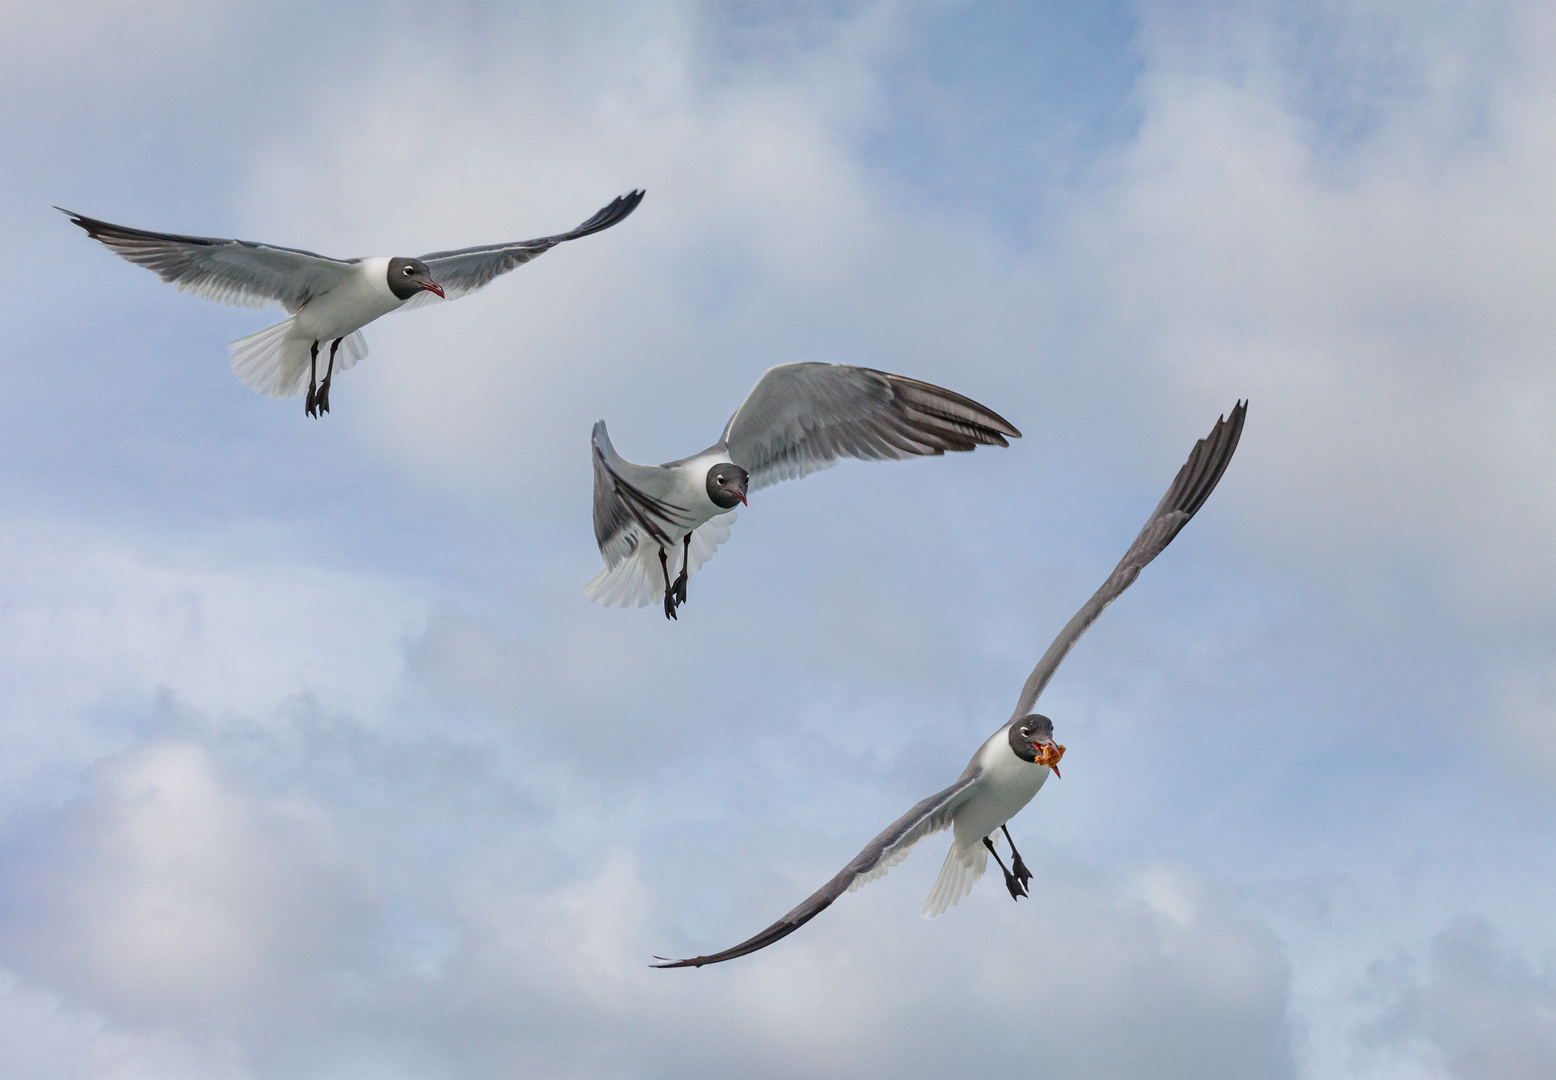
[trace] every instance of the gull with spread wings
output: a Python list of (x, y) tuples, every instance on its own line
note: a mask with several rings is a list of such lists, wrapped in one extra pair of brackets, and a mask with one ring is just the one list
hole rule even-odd
[(841, 458), (892, 460), (972, 450), (979, 445), (1004, 445), (1021, 434), (998, 414), (959, 394), (924, 382), (863, 367), (808, 362), (780, 365), (766, 372), (730, 420), (717, 443), (695, 456), (657, 466), (629, 463), (614, 451), (603, 420), (593, 427), (594, 528), (605, 567), (585, 588), (587, 598), (607, 606), (646, 606), (662, 595), (666, 618), (677, 618), (676, 609), (687, 600), (687, 581), (727, 538), (735, 506), (745, 504), (748, 493), (782, 480), (797, 478), (833, 465)]
[[(392, 257), (337, 259), (306, 251), (247, 241), (157, 233), (120, 226), (60, 209), (91, 236), (125, 259), (155, 272), (165, 281), (219, 303), (256, 307), (279, 303), (291, 316), (275, 325), (229, 343), (229, 359), (236, 377), (252, 390), (277, 398), (306, 394), (305, 412), (312, 417), (329, 412), (329, 392), (341, 344), (347, 346), (337, 365), (345, 371), (369, 353), (361, 328), (387, 313), (474, 293), (496, 278), (561, 243), (608, 229), (630, 215), (644, 196), (642, 189), (618, 197), (574, 230), (537, 239), (436, 252), (416, 258)], [(319, 348), (330, 341), (327, 371), (321, 383), (316, 375)]]
[[(1131, 585), (1143, 567), (1163, 551), (1209, 497), (1234, 454), (1243, 426), (1247, 402), (1240, 402), (1196, 446), (1151, 517), (1110, 576), (1058, 634), (1027, 680), (1010, 721), (985, 741), (956, 783), (920, 802), (868, 844), (838, 875), (782, 918), (757, 935), (723, 952), (662, 963), (655, 967), (699, 967), (756, 952), (794, 932), (844, 894), (883, 875), (925, 837), (950, 827), (954, 838), (941, 872), (921, 910), (928, 917), (940, 915), (964, 897), (984, 872), (990, 853), (999, 862), (1013, 900), (1025, 895), (1030, 875), (1004, 825), (1035, 796), (1051, 772), (1056, 776), (1065, 748), (1055, 742), (1052, 720), (1032, 712), (1041, 693), (1071, 648), (1102, 611)], [(996, 831), (1003, 831), (1011, 849), (1012, 865), (1007, 869), (991, 842)]]

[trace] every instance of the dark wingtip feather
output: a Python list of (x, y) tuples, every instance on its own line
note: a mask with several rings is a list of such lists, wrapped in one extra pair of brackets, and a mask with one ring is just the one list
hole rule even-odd
[(577, 239), (609, 228), (621, 222), (635, 210), (646, 194), (646, 189), (634, 189), (633, 191), (618, 197), (586, 221), (567, 234), (564, 239)]
[(1221, 415), (1209, 435), (1198, 441), (1173, 486), (1169, 507), (1193, 517), (1218, 484), (1231, 460), (1239, 442), (1246, 414), (1247, 400), (1239, 400), (1229, 415)]

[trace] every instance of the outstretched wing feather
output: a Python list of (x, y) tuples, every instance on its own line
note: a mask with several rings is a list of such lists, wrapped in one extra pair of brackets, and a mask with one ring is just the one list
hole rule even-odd
[(152, 232), (120, 226), (58, 208), (92, 237), (126, 260), (156, 272), (162, 280), (210, 300), (231, 305), (257, 307), (276, 302), (293, 314), (314, 296), (320, 295), (342, 282), (360, 260), (338, 260), (307, 251), (248, 241)]
[[(646, 193), (642, 190), (635, 190), (617, 198), (577, 227), (564, 233), (528, 240), (429, 253), (420, 257), (428, 266), (435, 281), (444, 289), (448, 299), (452, 300), (480, 289), (502, 274), (510, 271), (561, 243), (602, 231), (619, 223), (634, 211)], [(415, 297), (423, 302), (430, 302), (424, 297)]]
[(796, 363), (770, 368), (726, 425), (723, 440), (733, 460), (750, 473), (750, 491), (830, 467), (843, 457), (871, 460), (893, 460), (971, 450), (980, 445), (1004, 445), (1021, 433), (995, 412), (957, 393), (924, 382), (863, 367), (817, 363)]
[(850, 888), (879, 876), (883, 869), (900, 861), (911, 847), (925, 837), (950, 826), (955, 812), (981, 774), (975, 763), (968, 768), (955, 784), (921, 801), (868, 844), (842, 871), (791, 911), (760, 933), (729, 949), (713, 954), (652, 965), (660, 968), (697, 967), (733, 959), (762, 949), (789, 935), (816, 916)]
[(1026, 682), (1011, 719), (1031, 713), (1044, 688), (1075, 643), (1104, 610), (1135, 581), (1141, 570), (1166, 548), (1207, 499), (1223, 475), (1237, 447), (1245, 419), (1247, 403), (1240, 400), (1228, 416), (1220, 417), (1209, 435), (1197, 441), (1193, 451), (1136, 539), (1104, 583), (1069, 621), (1044, 654)]

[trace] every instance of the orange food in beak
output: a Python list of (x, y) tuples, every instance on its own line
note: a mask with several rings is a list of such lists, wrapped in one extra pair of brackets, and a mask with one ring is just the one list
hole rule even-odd
[(1034, 747), (1038, 752), (1035, 763), (1047, 766), (1053, 770), (1055, 776), (1062, 777), (1058, 768), (1058, 763), (1063, 758), (1066, 747), (1056, 744), (1042, 745), (1034, 743)]

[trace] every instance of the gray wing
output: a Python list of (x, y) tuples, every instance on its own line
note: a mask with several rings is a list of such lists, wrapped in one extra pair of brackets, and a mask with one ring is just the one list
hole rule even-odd
[(777, 366), (767, 371), (726, 426), (723, 439), (733, 461), (749, 472), (750, 491), (832, 466), (841, 457), (888, 460), (972, 450), (979, 445), (1008, 446), (1007, 437), (1020, 437), (1019, 431), (985, 406), (941, 387), (868, 368), (818, 363), (800, 363)]
[[(564, 233), (529, 240), (430, 253), (420, 257), (430, 268), (432, 278), (444, 289), (448, 299), (452, 300), (480, 289), (497, 277), (527, 262), (558, 244), (605, 230), (619, 223), (633, 212), (646, 193), (642, 190), (635, 190), (614, 200), (576, 228)], [(435, 299), (434, 294), (426, 293), (411, 300)]]
[(1011, 720), (1018, 719), (1030, 712), (1064, 657), (1105, 608), (1132, 584), (1143, 567), (1159, 555), (1200, 508), (1216, 486), (1234, 454), (1243, 427), (1247, 402), (1237, 402), (1229, 417), (1220, 417), (1208, 437), (1198, 440), (1193, 451), (1139, 535), (1102, 586), (1071, 619), (1043, 655), (1025, 685)]
[(918, 841), (951, 825), (955, 811), (966, 799), (981, 773), (974, 761), (954, 785), (921, 801), (868, 844), (848, 865), (824, 886), (779, 920), (760, 933), (729, 949), (713, 954), (651, 965), (662, 968), (696, 967), (728, 960), (757, 951), (787, 936), (812, 919), (850, 888), (879, 876), (888, 867), (901, 860)]
[(237, 306), (261, 307), (276, 302), (294, 314), (303, 304), (345, 280), (358, 260), (337, 260), (311, 252), (247, 241), (149, 232), (111, 224), (55, 207), (70, 217), (71, 221), (122, 258), (156, 272), (164, 281), (214, 301)]
[(672, 501), (673, 475), (666, 466), (643, 466), (623, 460), (613, 449), (603, 419), (594, 426), (592, 437), (594, 472), (593, 517), (597, 542), (608, 567), (613, 568), (634, 551), (640, 541), (640, 531), (667, 548), (671, 546), (670, 531), (682, 532), (696, 522), (694, 512)]

